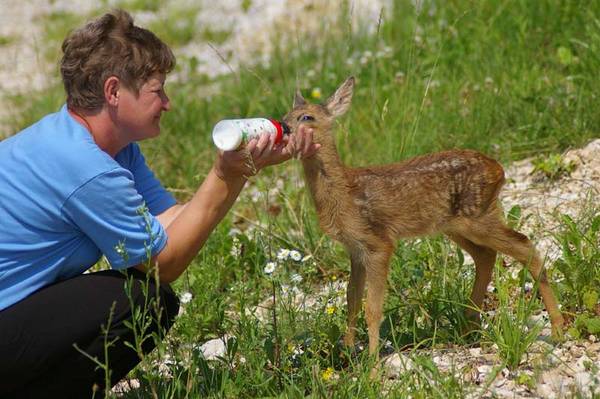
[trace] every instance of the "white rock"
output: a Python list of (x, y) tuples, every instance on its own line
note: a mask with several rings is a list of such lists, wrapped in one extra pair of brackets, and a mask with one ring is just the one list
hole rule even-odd
[(515, 393), (513, 390), (505, 388), (494, 388), (493, 391), (496, 397), (505, 398), (516, 398)]
[(592, 356), (595, 354), (596, 354), (600, 353), (600, 342), (596, 342), (594, 343), (593, 343), (586, 348), (586, 352)]
[(390, 378), (395, 378), (399, 377), (402, 373), (409, 372), (415, 368), (414, 364), (412, 360), (407, 356), (399, 353), (395, 353), (383, 360), (383, 364), (386, 372), (386, 375)]
[(543, 383), (537, 385), (536, 390), (537, 395), (541, 398), (548, 399), (556, 399), (557, 397), (556, 393), (553, 391), (552, 387), (548, 384)]
[(467, 351), (469, 351), (469, 355), (473, 357), (479, 357), (481, 354), (481, 348), (479, 347), (475, 348), (471, 348)]
[(591, 383), (592, 379), (592, 377), (590, 373), (586, 372), (579, 372), (574, 375), (574, 382), (577, 389), (585, 395), (587, 396), (587, 395), (591, 394), (590, 387), (589, 387)]
[[(547, 342), (540, 340), (538, 340), (533, 343), (530, 347), (529, 352), (540, 353), (546, 353), (552, 351), (553, 347), (552, 345)], [(553, 352), (555, 355), (557, 351), (561, 351), (562, 353), (562, 349), (558, 348), (555, 348)]]
[(579, 346), (573, 345), (570, 349), (569, 351), (571, 355), (572, 356), (578, 358), (583, 356), (585, 352), (585, 348), (581, 346)]
[(487, 379), (490, 372), (492, 371), (493, 367), (489, 365), (479, 365), (481, 366), (477, 366), (477, 376), (474, 381), (477, 384), (481, 384), (485, 383)]
[(563, 343), (563, 348), (567, 349), (567, 350), (571, 348), (573, 345), (574, 347), (574, 342), (570, 340)]
[(451, 366), (453, 362), (451, 357), (447, 355), (438, 355), (433, 357), (433, 361), (439, 369), (443, 371), (447, 371)]
[(204, 354), (205, 359), (210, 360), (215, 360), (226, 355), (226, 342), (231, 337), (226, 335), (220, 338), (210, 340), (206, 342), (200, 346), (200, 351)]
[(557, 348), (552, 353), (551, 352), (547, 358), (548, 359), (548, 363), (553, 366), (557, 366), (563, 362), (562, 358), (564, 357), (564, 353), (562, 349), (561, 348)]
[(584, 355), (580, 357), (577, 361), (575, 365), (575, 367), (578, 372), (584, 371), (588, 370), (587, 369), (593, 362), (588, 356), (584, 354)]
[(558, 369), (554, 369), (543, 372), (541, 378), (542, 382), (550, 386), (555, 393), (560, 398), (564, 397), (569, 391), (573, 383), (572, 378), (563, 376)]

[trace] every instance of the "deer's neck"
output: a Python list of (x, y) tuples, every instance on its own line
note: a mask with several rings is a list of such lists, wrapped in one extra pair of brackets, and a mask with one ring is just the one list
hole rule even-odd
[(330, 214), (341, 207), (344, 201), (348, 196), (346, 168), (341, 161), (336, 147), (333, 138), (329, 138), (321, 143), (321, 147), (317, 153), (313, 157), (303, 160), (304, 171), (307, 183), (319, 215), (324, 212)]

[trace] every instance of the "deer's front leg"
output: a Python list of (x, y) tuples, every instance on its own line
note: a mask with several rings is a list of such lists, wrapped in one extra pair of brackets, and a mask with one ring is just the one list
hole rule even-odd
[(354, 347), (356, 329), (356, 325), (358, 314), (361, 309), (365, 283), (365, 274), (364, 255), (359, 251), (353, 250), (349, 248), (351, 263), (351, 273), (349, 282), (347, 288), (347, 308), (348, 312), (347, 319), (347, 329), (344, 338), (344, 345), (347, 347)]

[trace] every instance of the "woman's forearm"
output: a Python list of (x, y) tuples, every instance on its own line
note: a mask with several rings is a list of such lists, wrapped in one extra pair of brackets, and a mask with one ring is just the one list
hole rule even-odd
[(214, 166), (190, 201), (175, 210), (176, 215), (170, 222), (166, 228), (168, 238), (167, 245), (153, 260), (158, 267), (159, 278), (165, 282), (171, 282), (181, 275), (204, 244), (213, 230), (224, 217), (235, 202), (247, 179), (243, 177), (220, 178)]

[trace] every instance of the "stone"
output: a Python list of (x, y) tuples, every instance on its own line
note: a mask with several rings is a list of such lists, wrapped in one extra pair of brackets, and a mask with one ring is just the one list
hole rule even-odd
[(536, 388), (536, 393), (540, 398), (549, 399), (556, 399), (557, 397), (556, 393), (555, 393), (550, 385), (545, 383), (541, 383), (543, 384), (538, 384)]
[(199, 348), (203, 355), (206, 360), (216, 360), (226, 355), (226, 342), (231, 337), (226, 335), (220, 338), (210, 340), (201, 345)]
[(489, 365), (481, 365), (476, 367), (477, 373), (477, 375), (474, 381), (477, 384), (481, 384), (485, 383), (489, 375), (493, 369), (493, 367)]
[(447, 371), (451, 368), (454, 361), (451, 356), (447, 355), (436, 355), (438, 356), (434, 356), (432, 360), (441, 371)]
[(383, 364), (385, 369), (385, 373), (388, 377), (393, 379), (399, 377), (402, 373), (409, 372), (415, 368), (414, 364), (412, 360), (407, 356), (399, 353), (395, 353), (383, 360)]
[(571, 347), (569, 351), (571, 355), (572, 356), (576, 358), (582, 357), (585, 353), (585, 347), (579, 346), (575, 346), (575, 345)]
[(569, 378), (562, 375), (558, 369), (552, 369), (542, 373), (541, 379), (543, 383), (549, 385), (558, 397), (563, 397), (566, 393), (572, 384), (572, 380)]
[(481, 354), (482, 353), (481, 348), (477, 347), (479, 348), (470, 348), (469, 351), (469, 355), (473, 357), (479, 357)]
[(513, 390), (505, 388), (496, 388), (492, 390), (496, 397), (505, 398), (517, 398), (517, 396), (515, 396), (515, 392)]
[(586, 371), (593, 363), (593, 361), (585, 354), (579, 358), (576, 362), (575, 364), (575, 368), (578, 372), (581, 371)]
[(592, 381), (592, 377), (590, 373), (586, 372), (579, 372), (574, 375), (574, 383), (577, 389), (586, 396), (590, 395), (591, 394), (590, 387), (589, 387)]
[(586, 348), (586, 352), (591, 356), (595, 356), (593, 355), (596, 354), (600, 353), (600, 342), (597, 342), (590, 345)]
[(536, 340), (531, 346), (530, 345), (529, 352), (545, 353), (553, 350), (554, 349), (553, 345), (552, 345), (545, 341), (540, 340)]

